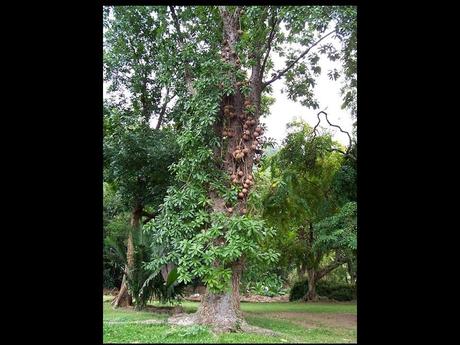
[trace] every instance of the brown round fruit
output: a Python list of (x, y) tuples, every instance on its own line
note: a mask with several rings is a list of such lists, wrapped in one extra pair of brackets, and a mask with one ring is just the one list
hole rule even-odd
[(231, 207), (230, 207), (226, 210), (230, 213), (234, 212), (233, 211), (233, 208)]
[(239, 170), (241, 171), (238, 171), (238, 174), (239, 176), (243, 176), (244, 175), (243, 171)]
[(257, 146), (253, 144), (252, 146), (251, 144), (251, 149), (254, 150), (258, 149), (257, 148)]
[(260, 132), (261, 131), (261, 127), (257, 126), (255, 129), (255, 131)]
[(247, 141), (251, 138), (247, 135), (245, 133), (242, 138), (243, 138), (243, 140)]
[(253, 119), (249, 122), (251, 122), (251, 125), (255, 125), (256, 121)]
[(253, 180), (253, 176), (252, 175), (248, 175), (248, 179), (251, 180)]
[(245, 195), (246, 194), (248, 193), (248, 189), (244, 188), (243, 187), (242, 191)]
[(244, 182), (243, 187), (247, 189), (248, 187), (249, 189), (249, 184), (245, 183)]
[(243, 151), (243, 153), (248, 154), (249, 153), (249, 149), (248, 148), (244, 148)]
[(250, 131), (249, 130), (245, 130), (244, 133), (244, 134), (249, 135), (250, 135)]
[(239, 193), (238, 194), (239, 199), (240, 198), (244, 198), (244, 194), (241, 192)]
[(248, 100), (247, 99), (244, 103), (245, 106), (247, 106), (251, 104), (252, 103)]
[(234, 174), (232, 174), (231, 177), (232, 180), (237, 179), (237, 176)]

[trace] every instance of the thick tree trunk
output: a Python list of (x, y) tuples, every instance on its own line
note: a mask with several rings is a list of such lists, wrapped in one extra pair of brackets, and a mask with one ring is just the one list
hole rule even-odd
[[(249, 84), (251, 88), (250, 96), (246, 99), (241, 90), (241, 84), (237, 80), (235, 74), (228, 75), (235, 87), (235, 93), (222, 99), (220, 114), (220, 119), (216, 124), (214, 128), (217, 134), (227, 138), (223, 147), (223, 152), (214, 152), (217, 157), (223, 157), (223, 164), (221, 168), (228, 173), (229, 179), (234, 185), (238, 185), (239, 189), (238, 202), (234, 205), (227, 205), (224, 199), (214, 192), (210, 193), (214, 212), (225, 212), (242, 215), (246, 213), (246, 207), (249, 190), (254, 183), (252, 173), (256, 152), (260, 147), (260, 142), (256, 139), (261, 134), (255, 130), (258, 126), (258, 120), (260, 115), (261, 89), (260, 66), (260, 60), (253, 69), (251, 80), (245, 82)], [(242, 257), (232, 264), (232, 272), (231, 291), (217, 294), (208, 290), (202, 298), (200, 306), (197, 312), (193, 317), (195, 323), (212, 325), (218, 331), (235, 331), (241, 328), (244, 322), (240, 308), (239, 288), (242, 271)], [(239, 39), (239, 9), (231, 13), (224, 7), (219, 7), (223, 23), (224, 39), (225, 43), (222, 49), (222, 58), (239, 70), (240, 60), (236, 53), (236, 46)], [(217, 242), (225, 246), (225, 238), (221, 237)], [(236, 157), (237, 150), (244, 153), (244, 157)], [(250, 113), (250, 107), (254, 107), (254, 112)]]
[(318, 296), (316, 292), (316, 286), (318, 279), (316, 270), (312, 269), (308, 269), (310, 270), (307, 270), (308, 274), (308, 291), (305, 297), (304, 296), (304, 300), (309, 301), (314, 301), (318, 300)]
[(133, 305), (133, 301), (132, 297), (129, 293), (127, 283), (127, 273), (129, 276), (134, 268), (134, 252), (133, 231), (139, 228), (142, 211), (142, 206), (138, 206), (133, 209), (131, 220), (131, 227), (129, 230), (127, 244), (127, 262), (126, 273), (124, 274), (122, 283), (120, 288), (119, 293), (112, 303), (114, 307), (124, 307)]
[(196, 314), (196, 323), (211, 325), (216, 329), (223, 332), (228, 331), (235, 331), (239, 330), (243, 322), (243, 317), (240, 308), (240, 303), (239, 288), (242, 269), (242, 263), (239, 261), (232, 266), (232, 286), (231, 291), (225, 293), (217, 294), (211, 292), (207, 290), (201, 301), (200, 306)]

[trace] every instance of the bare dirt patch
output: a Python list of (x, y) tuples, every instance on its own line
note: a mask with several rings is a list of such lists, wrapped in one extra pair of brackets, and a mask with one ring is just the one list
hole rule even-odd
[(310, 313), (288, 312), (278, 312), (276, 313), (265, 313), (264, 317), (279, 319), (284, 319), (303, 326), (306, 328), (310, 328), (323, 326), (330, 327), (336, 327), (347, 328), (352, 329), (357, 327), (357, 315), (353, 314), (339, 313), (341, 314), (333, 313)]

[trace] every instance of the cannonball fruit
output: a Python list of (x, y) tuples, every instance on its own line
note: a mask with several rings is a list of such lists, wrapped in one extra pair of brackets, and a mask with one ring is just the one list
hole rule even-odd
[(248, 193), (248, 190), (245, 188), (243, 188), (242, 191), (245, 195), (246, 194)]
[(249, 189), (249, 184), (245, 183), (244, 182), (243, 187), (247, 189), (248, 187)]
[(230, 207), (227, 209), (229, 213), (232, 213), (233, 211), (233, 209), (234, 208)]
[(239, 193), (238, 194), (239, 199), (240, 198), (244, 198), (244, 194), (241, 192)]
[(238, 171), (238, 175), (241, 176), (245, 175), (244, 174), (243, 171)]

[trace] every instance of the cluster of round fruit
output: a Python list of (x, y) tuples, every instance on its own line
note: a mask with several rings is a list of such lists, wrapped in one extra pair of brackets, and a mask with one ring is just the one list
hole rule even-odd
[(232, 152), (233, 157), (237, 160), (240, 160), (245, 157), (244, 156), (249, 154), (250, 150), (250, 149), (246, 147), (242, 148), (243, 147), (239, 146)]
[(236, 115), (236, 113), (234, 107), (230, 104), (224, 106), (224, 115), (230, 118), (234, 118)]
[(232, 183), (236, 185), (241, 185), (242, 187), (241, 191), (238, 194), (238, 198), (242, 199), (247, 196), (249, 191), (250, 187), (254, 185), (253, 177), (249, 174), (245, 179), (243, 171), (239, 170), (231, 175)]

